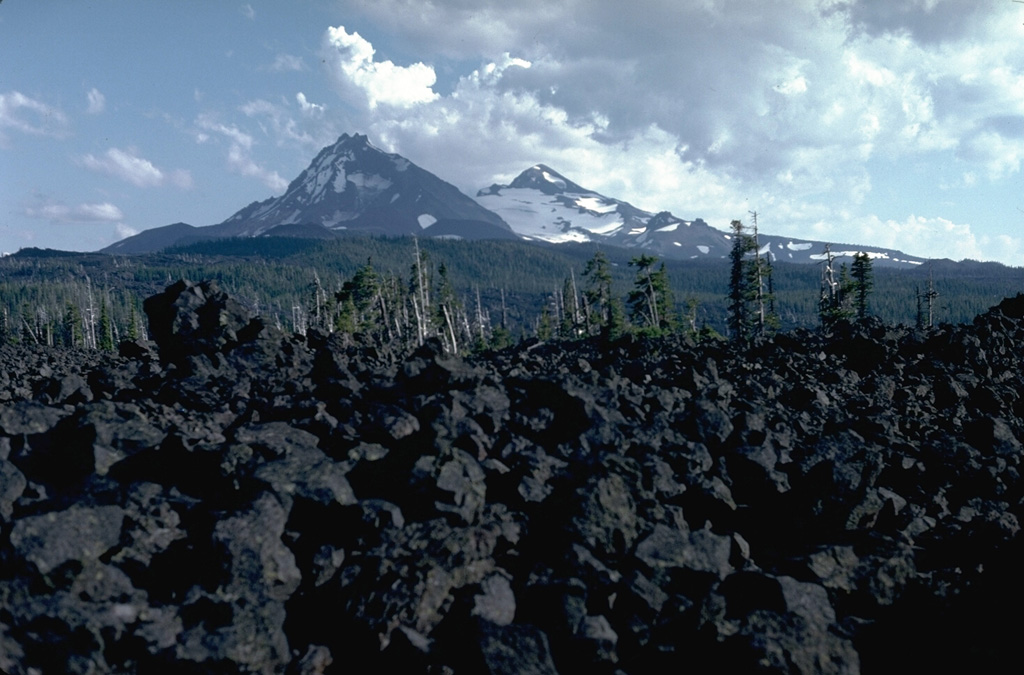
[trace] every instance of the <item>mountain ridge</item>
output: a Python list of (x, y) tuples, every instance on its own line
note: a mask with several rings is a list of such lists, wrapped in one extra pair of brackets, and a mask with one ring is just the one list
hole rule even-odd
[[(730, 235), (699, 218), (687, 220), (666, 211), (648, 212), (623, 200), (606, 196), (578, 184), (542, 162), (522, 171), (509, 185), (492, 184), (471, 198), (449, 183), (398, 154), (385, 152), (372, 144), (366, 135), (345, 133), (333, 145), (325, 146), (280, 196), (252, 202), (218, 224), (198, 227), (181, 222), (144, 231), (100, 250), (104, 253), (129, 254), (150, 252), (205, 239), (268, 236), (328, 238), (353, 233), (389, 236), (415, 235), (467, 239), (520, 239), (550, 243), (595, 242), (674, 259), (727, 259), (731, 246)], [(824, 241), (759, 234), (761, 253), (778, 261), (817, 264), (823, 259)], [(891, 249), (862, 245), (833, 244), (833, 256), (841, 260), (865, 251), (880, 265), (917, 266), (926, 260)]]

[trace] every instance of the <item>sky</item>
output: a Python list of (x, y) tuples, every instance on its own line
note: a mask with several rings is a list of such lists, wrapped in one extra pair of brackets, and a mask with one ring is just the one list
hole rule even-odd
[(756, 211), (762, 233), (893, 248), (916, 256), (1024, 263), (1024, 3), (1007, 0), (602, 0), (343, 0), (138, 2), (127, 0), (1, 0), (0, 5), (0, 252), (29, 247), (94, 251), (139, 231), (182, 221), (198, 226), (219, 223), (247, 204), (280, 194), (322, 148), (343, 133), (365, 133), (375, 146), (404, 156), (470, 195), (543, 162), (582, 186), (646, 209), (704, 221), (722, 229)]

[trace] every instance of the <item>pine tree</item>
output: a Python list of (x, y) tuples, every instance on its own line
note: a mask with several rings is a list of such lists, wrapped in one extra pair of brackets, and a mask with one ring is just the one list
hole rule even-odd
[(634, 288), (629, 294), (627, 301), (630, 308), (630, 319), (634, 324), (655, 334), (661, 334), (673, 331), (675, 327), (674, 310), (674, 303), (665, 264), (661, 264), (657, 270), (653, 269), (657, 260), (654, 256), (642, 255), (630, 260), (629, 265), (638, 268), (634, 284)]
[(101, 301), (98, 342), (97, 347), (103, 351), (113, 351), (115, 347), (114, 343), (113, 326), (105, 296)]
[(84, 342), (83, 325), (83, 319), (78, 306), (69, 301), (67, 301), (61, 327), (61, 340), (64, 346), (72, 348), (82, 346)]
[(606, 256), (602, 251), (598, 251), (585, 267), (583, 275), (587, 280), (587, 288), (584, 294), (586, 300), (588, 333), (600, 333), (610, 337), (621, 333), (624, 318), (621, 307), (614, 300), (612, 293), (612, 279), (610, 271), (610, 264)]
[(753, 238), (745, 232), (744, 226), (740, 220), (733, 220), (731, 224), (732, 232), (732, 247), (730, 251), (730, 274), (728, 324), (733, 340), (741, 344), (748, 343), (755, 325), (752, 319), (752, 307), (757, 295), (746, 257), (755, 247)]
[(378, 334), (386, 329), (386, 317), (380, 309), (381, 287), (380, 278), (372, 264), (372, 259), (368, 258), (366, 264), (358, 268), (351, 279), (344, 282), (340, 290), (334, 296), (339, 305), (335, 326), (339, 330), (352, 334), (357, 333)]
[(126, 339), (130, 341), (136, 341), (139, 337), (138, 323), (138, 318), (134, 302), (129, 305), (129, 318), (127, 328), (125, 334)]
[(548, 305), (544, 305), (541, 315), (538, 321), (536, 332), (537, 338), (544, 341), (550, 340), (552, 337), (554, 332), (553, 327), (554, 324), (550, 310)]
[(854, 305), (858, 319), (863, 319), (867, 316), (868, 310), (867, 298), (873, 289), (874, 283), (871, 257), (866, 253), (860, 252), (855, 254), (851, 268), (851, 275), (853, 279)]

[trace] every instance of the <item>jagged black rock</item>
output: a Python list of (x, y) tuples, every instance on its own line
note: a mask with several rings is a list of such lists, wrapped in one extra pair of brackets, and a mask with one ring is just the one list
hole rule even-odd
[(1023, 414), (1020, 343), (1024, 342), (1024, 296), (1008, 299), (970, 324), (918, 331), (871, 321), (838, 325), (830, 334), (799, 331), (761, 341), (748, 350), (675, 338), (524, 344), (501, 352), (452, 359), (433, 341), (407, 357), (361, 346), (345, 335), (285, 336), (262, 325), (213, 285), (181, 282), (146, 303), (155, 343), (125, 343), (119, 356), (5, 346), (0, 350), (0, 668), (9, 673), (328, 673), (376, 671), (442, 673), (655, 673), (677, 671), (820, 673), (993, 670), (1016, 651), (1015, 626), (996, 610), (1020, 601)]

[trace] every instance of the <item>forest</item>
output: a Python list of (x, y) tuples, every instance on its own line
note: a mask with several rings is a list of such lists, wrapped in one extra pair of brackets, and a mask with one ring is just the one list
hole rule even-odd
[[(880, 267), (869, 271), (871, 284), (857, 297), (856, 261), (817, 265), (774, 263), (745, 249), (738, 253), (744, 270), (726, 260), (663, 261), (631, 250), (585, 244), (548, 245), (511, 241), (475, 241), (351, 236), (328, 241), (291, 238), (249, 238), (202, 242), (153, 254), (126, 256), (27, 249), (0, 259), (0, 341), (112, 350), (121, 340), (147, 337), (142, 301), (179, 279), (212, 280), (255, 314), (285, 331), (304, 333), (310, 328), (359, 334), (371, 340), (414, 345), (436, 335), (453, 351), (500, 347), (529, 337), (570, 339), (602, 332), (689, 333), (696, 337), (734, 338), (746, 332), (736, 319), (737, 293), (749, 296), (742, 302), (757, 304), (759, 331), (819, 326), (836, 319), (870, 314), (892, 324), (966, 323), (1004, 297), (1024, 291), (1024, 270), (992, 263), (933, 261), (909, 270)], [(737, 273), (748, 278), (746, 290), (737, 289)]]

